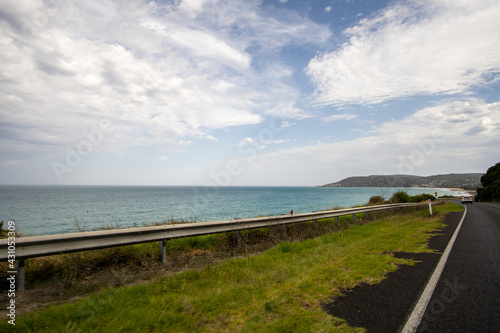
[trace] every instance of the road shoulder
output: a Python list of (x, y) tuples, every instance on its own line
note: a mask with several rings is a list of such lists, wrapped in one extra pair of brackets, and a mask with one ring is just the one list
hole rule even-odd
[(363, 327), (369, 332), (395, 332), (401, 329), (427, 283), (427, 282), (461, 219), (463, 212), (452, 212), (447, 215), (444, 220), (445, 227), (429, 239), (429, 247), (438, 253), (394, 253), (393, 255), (402, 258), (411, 258), (418, 262), (413, 266), (401, 265), (395, 272), (388, 274), (386, 279), (375, 285), (363, 284), (352, 289), (344, 291), (344, 296), (335, 299), (330, 303), (323, 304), (323, 308), (327, 313), (336, 317), (345, 319), (351, 327)]

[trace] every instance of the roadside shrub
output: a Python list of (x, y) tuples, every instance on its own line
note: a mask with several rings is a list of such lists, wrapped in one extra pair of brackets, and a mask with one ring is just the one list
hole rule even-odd
[(370, 205), (374, 205), (383, 204), (385, 203), (385, 199), (381, 196), (371, 196), (368, 203)]
[(0, 224), (0, 238), (6, 238), (8, 233), (8, 230), (4, 229), (3, 228), (4, 221), (1, 221)]
[(431, 201), (435, 201), (436, 199), (436, 197), (430, 194), (428, 194), (425, 193), (421, 195), (424, 197), (424, 200), (428, 200), (430, 199)]
[(417, 203), (430, 200), (433, 201), (437, 200), (436, 199), (433, 195), (424, 193), (418, 195), (410, 196), (409, 201), (411, 203)]
[(407, 192), (401, 190), (396, 192), (395, 192), (389, 200), (390, 203), (405, 203), (409, 202), (410, 198), (410, 197)]

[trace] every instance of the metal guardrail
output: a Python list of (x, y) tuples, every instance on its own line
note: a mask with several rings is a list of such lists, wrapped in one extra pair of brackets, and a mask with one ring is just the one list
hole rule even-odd
[[(352, 220), (355, 224), (355, 214), (372, 212), (390, 209), (421, 206), (427, 204), (407, 204), (403, 203), (354, 208), (287, 215), (218, 221), (180, 224), (173, 224), (158, 226), (85, 232), (42, 236), (20, 237), (15, 239), (15, 257), (17, 264), (18, 290), (24, 290), (24, 260), (31, 258), (76, 252), (159, 241), (160, 261), (165, 261), (166, 257), (165, 241), (172, 239), (204, 235), (217, 233), (236, 232), (237, 240), (239, 240), (239, 231), (250, 229), (312, 221), (315, 225), (317, 220), (348, 215), (352, 215)], [(0, 262), (9, 260), (7, 239), (0, 239)]]

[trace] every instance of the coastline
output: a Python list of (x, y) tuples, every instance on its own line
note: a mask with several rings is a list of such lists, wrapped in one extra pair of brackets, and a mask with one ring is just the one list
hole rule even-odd
[(333, 207), (352, 207), (366, 204), (372, 196), (380, 195), (384, 197), (389, 197), (398, 190), (406, 191), (410, 196), (425, 193), (436, 195), (461, 195), (456, 192), (434, 188), (354, 188), (272, 187), (216, 187), (208, 189), (204, 187), (34, 187), (29, 186), (15, 187), (0, 187), (0, 218), (5, 221), (16, 221), (19, 232), (25, 235), (35, 236), (71, 233), (81, 230), (96, 230), (109, 227), (123, 228), (153, 224), (166, 221), (217, 221), (260, 216), (275, 216), (289, 213), (292, 209), (296, 214), (329, 209)]
[(427, 176), (420, 176), (403, 174), (387, 175), (353, 176), (345, 178), (339, 181), (322, 185), (322, 187), (344, 187), (349, 186), (374, 187), (400, 187), (397, 185), (402, 185), (402, 187), (418, 187), (441, 188), (449, 188), (463, 190), (459, 187), (466, 187), (473, 188), (481, 185), (480, 179), (483, 174), (481, 173), (451, 173), (449, 174), (443, 174)]

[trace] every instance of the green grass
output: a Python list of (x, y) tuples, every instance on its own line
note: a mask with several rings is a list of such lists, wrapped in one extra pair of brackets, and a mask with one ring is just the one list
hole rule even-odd
[[(48, 285), (57, 286), (58, 291), (54, 297), (49, 296), (52, 301), (59, 301), (65, 298), (76, 296), (99, 290), (103, 287), (124, 285), (134, 279), (133, 274), (122, 274), (137, 271), (148, 271), (152, 277), (163, 269), (159, 262), (158, 242), (119, 247), (51, 256), (30, 259), (26, 261), (26, 283), (28, 287), (43, 288)], [(166, 253), (170, 263), (178, 270), (191, 265), (194, 257), (199, 258), (198, 262), (224, 258), (262, 252), (276, 245), (285, 240), (292, 240), (299, 241), (337, 230), (333, 219), (318, 220), (318, 230), (317, 234), (311, 227), (311, 222), (300, 223), (287, 226), (287, 236), (280, 226), (247, 230), (241, 232), (242, 244), (241, 248), (235, 248), (235, 242), (234, 233), (213, 234), (201, 236), (175, 239), (166, 242)], [(4, 262), (0, 264), (0, 289), (8, 288), (7, 274), (8, 268), (8, 263)], [(95, 277), (106, 271), (111, 271), (124, 277), (96, 280)], [(351, 217), (341, 217), (341, 227), (347, 227)], [(358, 214), (359, 221), (362, 214)], [(93, 283), (81, 283), (91, 281)]]
[[(16, 329), (23, 332), (232, 332), (357, 332), (363, 329), (349, 327), (342, 319), (331, 317), (321, 310), (319, 303), (340, 295), (340, 289), (351, 288), (361, 283), (376, 283), (402, 264), (414, 265), (413, 261), (393, 257), (390, 252), (428, 252), (426, 245), (430, 232), (442, 228), (442, 219), (445, 213), (462, 209), (459, 205), (449, 204), (434, 208), (434, 217), (429, 217), (426, 209), (389, 217), (364, 225), (351, 225), (348, 229), (300, 242), (283, 242), (262, 254), (233, 259), (199, 270), (188, 270), (178, 274), (157, 279), (153, 282), (136, 286), (108, 289), (74, 303), (55, 306), (17, 317)], [(8, 323), (1, 322), (0, 330), (5, 329)]]

